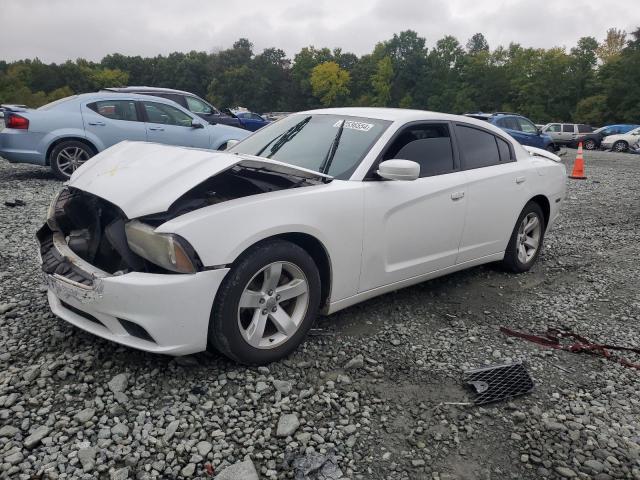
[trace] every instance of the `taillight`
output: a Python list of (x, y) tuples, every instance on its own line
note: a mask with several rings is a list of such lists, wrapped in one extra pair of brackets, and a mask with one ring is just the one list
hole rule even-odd
[(21, 129), (28, 129), (29, 125), (29, 120), (26, 118), (16, 114), (9, 114), (8, 120), (6, 123), (6, 128)]

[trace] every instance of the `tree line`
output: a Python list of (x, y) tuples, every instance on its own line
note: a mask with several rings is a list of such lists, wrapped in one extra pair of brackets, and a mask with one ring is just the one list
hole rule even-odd
[(296, 111), (310, 108), (336, 106), (374, 106), (414, 108), (453, 113), (505, 111), (522, 113), (538, 123), (554, 121), (572, 121), (597, 125), (615, 122), (640, 123), (640, 28), (629, 35), (612, 27), (601, 42), (592, 37), (582, 37), (573, 48), (525, 48), (516, 43), (491, 49), (484, 36), (478, 32), (463, 45), (454, 36), (445, 36), (428, 49), (425, 39), (412, 30), (404, 31), (376, 45), (372, 52), (361, 56), (337, 49), (304, 47), (290, 59), (281, 48), (267, 48), (258, 54), (249, 40), (240, 38), (231, 48), (211, 53), (195, 51), (150, 57), (109, 54), (98, 63), (80, 59), (59, 64), (45, 64), (36, 58), (12, 62), (0, 61), (0, 103), (16, 103), (35, 107), (66, 96), (112, 86), (137, 85), (168, 87), (189, 91), (206, 98), (219, 107), (244, 106), (254, 111)]

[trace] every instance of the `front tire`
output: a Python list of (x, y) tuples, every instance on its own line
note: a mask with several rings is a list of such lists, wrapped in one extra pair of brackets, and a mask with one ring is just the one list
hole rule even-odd
[(217, 293), (210, 319), (208, 337), (209, 343), (226, 356), (238, 362), (249, 365), (261, 365), (278, 360), (286, 356), (302, 343), (313, 323), (319, 310), (321, 286), (318, 269), (310, 255), (299, 246), (287, 241), (277, 239), (263, 242), (253, 247), (236, 262), (222, 283)]
[(596, 148), (596, 144), (595, 140), (591, 139), (587, 139), (583, 144), (585, 149), (588, 150), (595, 150)]
[(556, 152), (556, 148), (554, 144), (549, 144), (546, 148), (546, 150), (550, 152), (555, 154)]
[(619, 140), (614, 143), (612, 147), (612, 150), (616, 152), (624, 152), (628, 150), (629, 146), (627, 142), (623, 140)]
[(502, 264), (508, 270), (517, 273), (522, 273), (528, 271), (535, 263), (539, 255), (542, 248), (546, 226), (544, 215), (541, 208), (538, 203), (531, 201), (526, 204), (517, 220), (508, 244)]
[(82, 142), (73, 140), (63, 141), (56, 145), (51, 152), (49, 159), (51, 168), (55, 176), (59, 179), (65, 181), (69, 179), (75, 170), (92, 157), (94, 154), (93, 150), (86, 144)]

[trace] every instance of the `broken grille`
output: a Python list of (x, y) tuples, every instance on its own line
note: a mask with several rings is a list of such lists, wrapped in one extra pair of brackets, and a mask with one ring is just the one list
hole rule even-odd
[(524, 367), (522, 363), (515, 363), (470, 370), (465, 372), (465, 382), (475, 391), (476, 395), (473, 402), (477, 405), (490, 403), (506, 399), (525, 394), (532, 390), (534, 386), (533, 381)]

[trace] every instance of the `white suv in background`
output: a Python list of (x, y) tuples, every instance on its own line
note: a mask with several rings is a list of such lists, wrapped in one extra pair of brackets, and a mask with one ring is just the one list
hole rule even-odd
[(579, 134), (591, 133), (594, 130), (591, 126), (583, 124), (562, 123), (551, 123), (546, 125), (542, 128), (542, 132), (550, 136), (556, 144), (573, 145)]

